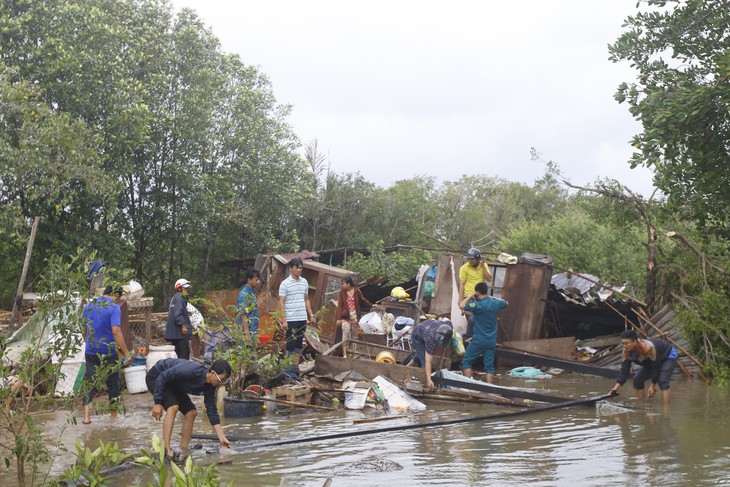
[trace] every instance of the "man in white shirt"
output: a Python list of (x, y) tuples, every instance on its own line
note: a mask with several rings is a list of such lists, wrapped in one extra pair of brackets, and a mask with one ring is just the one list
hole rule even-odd
[(308, 293), (309, 289), (307, 280), (301, 276), (303, 268), (302, 259), (295, 258), (290, 261), (290, 275), (281, 284), (279, 290), (279, 303), (282, 314), (282, 325), (286, 331), (286, 356), (295, 355), (300, 356), (303, 349), (304, 334), (308, 322), (314, 318)]

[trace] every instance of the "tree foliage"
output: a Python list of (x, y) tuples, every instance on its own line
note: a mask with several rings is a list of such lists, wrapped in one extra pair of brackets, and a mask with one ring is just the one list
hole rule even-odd
[[(50, 135), (19, 133), (24, 144), (52, 151), (46, 159), (62, 163), (64, 184), (49, 184), (67, 199), (75, 197), (88, 179), (94, 182), (83, 193), (85, 204), (76, 206), (47, 194), (41, 201), (55, 208), (85, 211), (77, 217), (87, 225), (68, 233), (102, 251), (102, 258), (121, 267), (132, 267), (147, 289), (167, 298), (172, 282), (182, 274), (203, 283), (210, 278), (210, 266), (218, 260), (269, 250), (296, 248), (297, 202), (303, 192), (297, 184), (304, 174), (304, 163), (295, 152), (299, 143), (285, 120), (291, 108), (277, 104), (269, 80), (255, 68), (245, 66), (237, 56), (222, 53), (219, 42), (190, 9), (174, 15), (171, 4), (162, 0), (42, 0), (35, 2), (21, 0), (0, 4), (0, 60), (11, 68), (4, 77), (9, 85), (34, 86), (36, 100), (59, 122), (67, 124), (68, 138), (57, 137), (47, 144)], [(77, 151), (74, 164), (59, 159), (66, 149)], [(8, 162), (22, 157), (19, 144)], [(79, 156), (82, 137), (86, 142), (83, 161)], [(47, 232), (41, 231), (39, 248), (50, 247), (42, 241)], [(15, 175), (2, 173), (4, 186)], [(17, 123), (8, 125), (7, 133), (20, 129)], [(117, 181), (111, 189), (107, 181)]]
[(643, 132), (633, 138), (632, 144), (637, 150), (631, 158), (632, 166), (643, 165), (655, 169), (655, 185), (666, 194), (670, 205), (687, 217), (725, 232), (729, 223), (730, 195), (727, 182), (730, 178), (730, 65), (730, 2), (703, 0), (648, 0), (648, 9), (628, 18), (623, 26), (627, 29), (609, 48), (613, 62), (628, 61), (638, 72), (638, 81), (621, 83), (615, 97), (621, 103), (628, 103), (631, 114), (642, 124)]

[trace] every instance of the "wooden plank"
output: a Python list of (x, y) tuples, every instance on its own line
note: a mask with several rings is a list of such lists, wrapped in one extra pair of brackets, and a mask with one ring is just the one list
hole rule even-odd
[(620, 335), (611, 335), (607, 336), (596, 337), (590, 339), (576, 340), (576, 346), (598, 348), (608, 347), (612, 347), (617, 345), (621, 343)]
[[(348, 353), (352, 353), (369, 356), (373, 359), (382, 351), (390, 351), (395, 357), (397, 362), (402, 364), (405, 360), (414, 351), (410, 350), (403, 350), (357, 340), (349, 340), (347, 345)], [(434, 369), (450, 368), (451, 364), (451, 358), (446, 356), (436, 355), (433, 358)]]
[(446, 385), (456, 387), (499, 395), (503, 397), (524, 399), (555, 404), (569, 401), (569, 399), (552, 396), (511, 388), (497, 387), (488, 383), (475, 383), (464, 381), (449, 379), (438, 376), (434, 378), (434, 383), (442, 385)]
[(391, 364), (381, 363), (370, 360), (317, 355), (315, 359), (314, 375), (321, 376), (329, 374), (333, 376), (349, 371), (354, 371), (371, 380), (380, 375), (389, 379), (397, 384), (402, 383), (405, 379), (414, 377), (423, 384), (426, 380), (424, 368), (413, 367), (396, 364)]
[(512, 349), (565, 360), (573, 360), (575, 348), (575, 337), (561, 337), (559, 338), (511, 341), (503, 342), (504, 347)]
[(24, 286), (27, 275), (37, 230), (40, 222), (40, 217), (36, 216), (31, 228), (31, 234), (27, 246), (20, 278), (16, 294), (13, 304), (12, 312), (9, 324), (7, 330), (8, 336), (12, 333), (20, 320), (22, 315), (21, 306)]
[(510, 303), (500, 314), (500, 325), (497, 339), (500, 343), (511, 340), (531, 340), (539, 338), (542, 334), (543, 320), (551, 275), (551, 267), (542, 264), (534, 265), (523, 263), (507, 266), (502, 297)]

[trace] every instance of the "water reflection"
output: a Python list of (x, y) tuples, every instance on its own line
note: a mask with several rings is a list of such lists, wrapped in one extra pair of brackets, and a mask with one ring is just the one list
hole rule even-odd
[[(485, 421), (381, 433), (377, 429), (504, 411), (495, 406), (471, 406), (437, 403), (430, 405), (433, 414), (378, 423), (353, 424), (353, 420), (369, 416), (372, 412), (346, 411), (279, 415), (274, 413), (262, 418), (223, 422), (227, 436), (258, 438), (247, 444), (259, 444), (271, 440), (316, 436), (355, 431), (372, 431), (369, 435), (265, 448), (220, 450), (215, 441), (197, 441), (201, 448), (192, 452), (196, 463), (231, 462), (218, 467), (223, 479), (237, 486), (279, 486), (284, 476), (288, 486), (321, 486), (330, 477), (333, 485), (361, 487), (455, 485), (471, 486), (506, 485), (554, 486), (559, 485), (599, 486), (624, 484), (668, 486), (701, 485), (730, 485), (730, 396), (728, 389), (687, 380), (674, 382), (671, 409), (666, 409), (658, 397), (641, 405), (632, 398), (620, 397), (594, 407), (555, 410), (495, 421)], [(148, 395), (115, 421), (98, 415), (89, 426), (78, 425), (66, 431), (63, 441), (72, 448), (77, 436), (90, 445), (98, 444), (98, 439), (119, 441), (120, 448), (137, 451), (150, 446), (152, 433), (160, 434), (160, 424), (150, 418)], [(550, 392), (568, 397), (596, 396), (611, 388), (610, 380), (570, 375), (549, 381)], [(138, 485), (149, 481), (139, 469), (117, 477), (117, 486)], [(59, 433), (65, 416), (52, 416), (47, 430), (50, 437)], [(210, 425), (203, 421), (196, 423), (195, 433), (210, 434)], [(54, 465), (55, 472), (61, 472), (71, 457), (67, 455)], [(11, 472), (2, 471), (0, 479), (13, 479)], [(547, 385), (522, 383), (547, 390)], [(179, 434), (180, 423), (176, 424), (174, 437)]]

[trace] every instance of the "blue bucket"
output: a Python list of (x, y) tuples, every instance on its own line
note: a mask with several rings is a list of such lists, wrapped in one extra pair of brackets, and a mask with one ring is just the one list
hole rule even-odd
[(261, 416), (264, 414), (264, 401), (260, 400), (244, 399), (240, 399), (229, 397), (224, 397), (224, 416), (227, 418), (241, 418)]

